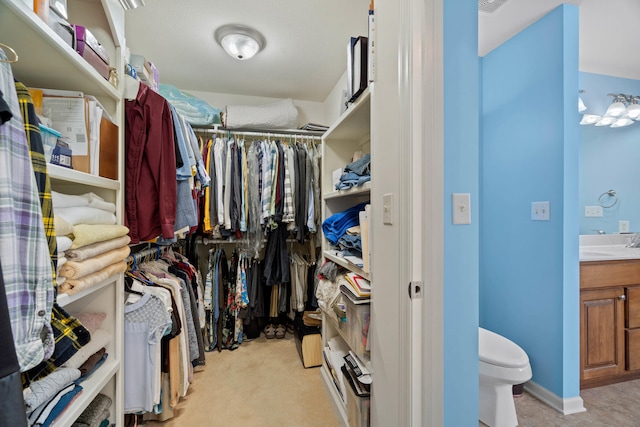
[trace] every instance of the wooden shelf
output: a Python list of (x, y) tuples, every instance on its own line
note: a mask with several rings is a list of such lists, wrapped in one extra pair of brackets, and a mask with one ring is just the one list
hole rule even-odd
[(106, 97), (116, 102), (120, 100), (120, 93), (73, 49), (68, 45), (21, 0), (1, 0), (0, 5), (0, 40), (14, 49), (19, 56), (19, 60), (11, 65), (14, 77), (29, 87), (41, 87), (79, 91), (98, 97)]
[(70, 183), (98, 187), (111, 190), (119, 190), (121, 186), (120, 182), (94, 175), (89, 174), (57, 165), (48, 164), (47, 166), (51, 180), (66, 183)]
[(337, 256), (333, 254), (329, 251), (324, 251), (323, 253), (326, 259), (328, 259), (358, 275), (359, 275), (367, 280), (371, 281), (371, 277), (369, 273), (365, 273), (362, 269), (350, 263), (343, 258)]
[(371, 91), (368, 87), (358, 98), (328, 130), (323, 137), (324, 140), (354, 140), (359, 142), (369, 139), (370, 131), (370, 113)]
[(327, 193), (322, 196), (325, 201), (337, 198), (353, 196), (365, 195), (370, 194), (371, 190), (371, 182), (369, 181), (358, 187), (353, 187), (347, 190), (338, 190)]
[(332, 398), (332, 402), (340, 417), (340, 420), (343, 426), (348, 426), (348, 420), (346, 410), (346, 405), (342, 398), (339, 394), (333, 381), (333, 377), (329, 371), (327, 365), (323, 360), (323, 364), (320, 370), (322, 379), (327, 391)]

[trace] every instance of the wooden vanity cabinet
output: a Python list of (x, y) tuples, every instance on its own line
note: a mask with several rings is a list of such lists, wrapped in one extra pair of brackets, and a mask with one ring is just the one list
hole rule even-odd
[(584, 262), (580, 264), (580, 331), (581, 389), (640, 378), (640, 260), (617, 260)]

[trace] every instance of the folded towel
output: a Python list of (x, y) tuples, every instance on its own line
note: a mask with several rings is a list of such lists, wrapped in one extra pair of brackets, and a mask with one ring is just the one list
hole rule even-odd
[(117, 220), (115, 215), (113, 213), (92, 207), (86, 206), (82, 207), (78, 207), (56, 208), (55, 213), (73, 225), (82, 224), (116, 224)]
[(106, 267), (119, 261), (123, 261), (129, 256), (130, 252), (129, 246), (125, 246), (82, 261), (68, 261), (59, 269), (59, 275), (71, 279), (78, 279), (101, 270)]
[(119, 273), (126, 271), (128, 265), (123, 261), (121, 261), (108, 266), (103, 269), (78, 279), (67, 279), (65, 282), (58, 286), (58, 293), (65, 293), (72, 295), (81, 290), (97, 285), (113, 275)]
[(64, 252), (68, 249), (73, 246), (73, 241), (67, 236), (62, 235), (58, 235), (56, 238), (57, 242), (57, 246), (58, 252)]
[(126, 226), (118, 225), (95, 225), (79, 224), (74, 226), (73, 237), (73, 243), (70, 249), (76, 249), (93, 243), (106, 241), (129, 234), (129, 230)]
[(126, 246), (130, 243), (131, 239), (127, 234), (123, 236), (108, 240), (87, 245), (77, 249), (70, 249), (65, 252), (65, 257), (69, 260), (78, 261), (82, 261), (121, 247)]
[(72, 233), (73, 229), (73, 225), (68, 222), (63, 218), (58, 215), (54, 215), (54, 223), (55, 231), (57, 236), (64, 236)]
[(53, 191), (52, 192), (52, 202), (55, 209), (71, 207), (78, 207), (87, 206), (100, 209), (108, 212), (115, 213), (115, 203), (107, 202), (102, 198), (94, 193), (86, 193), (82, 195), (70, 195)]
[(102, 329), (98, 329), (91, 335), (91, 340), (77, 351), (63, 366), (67, 367), (79, 369), (91, 356), (102, 348), (107, 346), (111, 339), (111, 335), (106, 331)]

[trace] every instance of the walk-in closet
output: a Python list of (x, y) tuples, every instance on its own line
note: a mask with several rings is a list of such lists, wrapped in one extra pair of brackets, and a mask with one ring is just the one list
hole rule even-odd
[[(398, 399), (399, 347), (404, 340), (384, 330), (398, 326), (398, 304), (380, 304), (397, 292), (383, 289), (394, 259), (385, 249), (378, 252), (386, 261), (377, 263), (374, 248), (390, 243), (376, 236), (375, 218), (382, 210), (376, 203), (376, 162), (385, 162), (384, 149), (375, 147), (375, 118), (387, 105), (376, 110), (376, 72), (388, 69), (377, 64), (378, 5), (369, 0), (323, 5), (314, 12), (292, 0), (278, 6), (255, 2), (245, 6), (203, 1), (180, 5), (162, 0), (0, 0), (0, 170), (0, 243), (3, 386), (1, 425), (32, 426), (171, 426), (194, 425), (371, 426), (391, 416), (388, 395)], [(384, 223), (394, 224), (393, 195), (385, 194)], [(175, 49), (166, 37), (179, 38), (191, 45)]]

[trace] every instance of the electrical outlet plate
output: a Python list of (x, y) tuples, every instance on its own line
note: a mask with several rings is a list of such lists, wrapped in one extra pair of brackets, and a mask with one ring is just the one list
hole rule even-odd
[(452, 220), (453, 224), (471, 224), (470, 199), (470, 193), (452, 193)]
[(585, 212), (584, 216), (587, 217), (602, 217), (603, 215), (603, 208), (600, 206), (585, 206)]
[(543, 201), (541, 202), (531, 202), (531, 219), (535, 221), (550, 221), (550, 206), (549, 201)]

